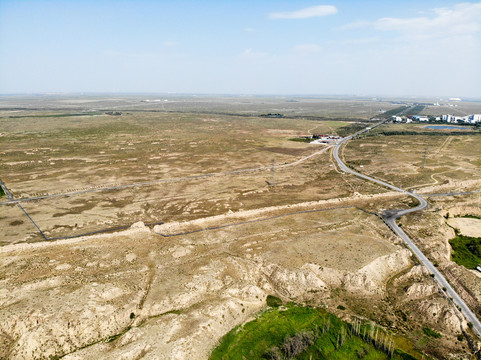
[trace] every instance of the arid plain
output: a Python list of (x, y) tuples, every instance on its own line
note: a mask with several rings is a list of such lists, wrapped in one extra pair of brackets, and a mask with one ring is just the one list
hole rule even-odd
[[(382, 211), (413, 206), (411, 198), (340, 171), (332, 156), (332, 145), (293, 141), (310, 134), (348, 135), (381, 119), (384, 112), (400, 107), (399, 100), (377, 99), (158, 96), (106, 98), (72, 97), (2, 98), (0, 105), (1, 138), (0, 178), (14, 198), (1, 197), (0, 282), (0, 358), (131, 359), (207, 359), (224, 334), (266, 309), (266, 295), (274, 295), (286, 301), (326, 308), (348, 322), (358, 319), (380, 325), (394, 334), (398, 346), (415, 357), (470, 359), (479, 342), (475, 335), (430, 276), (381, 219)], [(429, 208), (400, 219), (401, 225), (431, 261), (435, 262), (473, 311), (480, 315), (480, 273), (452, 262), (449, 240), (468, 226), (453, 220), (480, 216), (481, 154), (481, 133), (474, 129), (427, 130), (423, 124), (386, 124), (346, 144), (341, 151), (346, 163), (358, 171), (427, 196)], [(459, 103), (456, 112), (481, 111), (480, 103)], [(429, 337), (426, 327), (443, 336)], [(425, 106), (423, 112), (444, 110)]]

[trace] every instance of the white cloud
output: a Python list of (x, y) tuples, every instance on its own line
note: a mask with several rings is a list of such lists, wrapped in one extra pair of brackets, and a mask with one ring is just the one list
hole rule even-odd
[(442, 37), (454, 35), (472, 35), (481, 30), (481, 3), (471, 4), (473, 3), (462, 3), (449, 8), (439, 8), (433, 10), (434, 16), (430, 17), (398, 18), (392, 18), (388, 17), (380, 19), (374, 22), (374, 28), (384, 31), (396, 31), (418, 38), (423, 38)]
[(331, 15), (336, 14), (338, 11), (336, 7), (331, 5), (317, 5), (319, 6), (314, 6), (290, 12), (281, 12), (273, 13), (269, 14), (269, 18), (274, 19), (304, 19), (313, 17), (317, 17)]
[(481, 3), (461, 3), (448, 8), (437, 8), (430, 11), (431, 16), (424, 16), (408, 18), (399, 18), (389, 17), (381, 18), (373, 22), (360, 21), (344, 25), (341, 29), (346, 30), (369, 26), (381, 31), (390, 31), (397, 32), (411, 39), (426, 39), (465, 35), (473, 35), (481, 30)]
[(179, 42), (173, 41), (166, 41), (162, 44), (167, 47), (171, 47), (178, 46), (179, 44)]

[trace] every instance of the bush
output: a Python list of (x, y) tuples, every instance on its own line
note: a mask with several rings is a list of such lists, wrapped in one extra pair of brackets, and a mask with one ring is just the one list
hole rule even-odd
[(297, 142), (309, 143), (313, 140), (312, 139), (306, 138), (291, 138), (287, 140)]
[(288, 359), (295, 357), (311, 346), (315, 342), (316, 338), (312, 332), (300, 332), (292, 337), (285, 339), (282, 347), (282, 351)]
[(278, 307), (282, 305), (283, 303), (281, 299), (272, 295), (268, 295), (266, 299), (266, 302), (268, 306), (273, 307)]
[(396, 349), (394, 352), (394, 354), (400, 357), (401, 359), (406, 360), (418, 360), (418, 359), (407, 353), (399, 349)]
[(441, 334), (429, 328), (425, 327), (424, 329), (423, 327), (423, 332), (428, 336), (436, 338), (440, 338), (441, 336)]
[(284, 358), (283, 354), (282, 353), (279, 349), (278, 347), (274, 347), (270, 349), (264, 354), (263, 354), (262, 358), (270, 360), (283, 360)]
[(363, 347), (356, 350), (356, 354), (359, 359), (363, 359), (365, 357), (369, 354), (369, 349), (367, 347)]

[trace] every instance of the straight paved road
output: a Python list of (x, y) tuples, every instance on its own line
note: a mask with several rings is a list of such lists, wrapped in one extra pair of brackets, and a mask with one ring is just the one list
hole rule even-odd
[[(468, 322), (472, 323), (474, 331), (481, 337), (481, 324), (477, 317), (469, 308), (459, 295), (455, 291), (441, 273), (432, 263), (413, 242), (405, 232), (396, 224), (396, 220), (400, 217), (406, 214), (424, 209), (427, 205), (426, 200), (417, 194), (412, 193), (383, 181), (364, 175), (353, 170), (346, 166), (339, 156), (339, 150), (343, 143), (362, 133), (369, 131), (369, 127), (357, 133), (345, 138), (335, 146), (333, 154), (341, 170), (361, 178), (381, 185), (413, 197), (419, 201), (419, 205), (414, 208), (399, 210), (385, 219), (388, 225), (397, 235), (401, 237), (406, 244), (422, 263), (430, 272), (441, 287), (446, 289), (445, 292), (448, 297), (452, 298), (452, 302), (459, 307), (466, 318)], [(383, 121), (370, 128), (382, 125)]]

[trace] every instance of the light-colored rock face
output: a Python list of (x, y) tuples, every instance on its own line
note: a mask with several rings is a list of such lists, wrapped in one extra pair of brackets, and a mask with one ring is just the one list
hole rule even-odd
[(410, 300), (429, 297), (430, 296), (438, 292), (438, 288), (434, 284), (430, 285), (428, 285), (421, 283), (414, 283), (407, 289), (406, 294), (406, 300)]
[(428, 300), (421, 300), (417, 305), (417, 311), (425, 316), (426, 322), (432, 324), (432, 326), (443, 329), (445, 333), (455, 333), (461, 331), (461, 326), (466, 329), (466, 322), (461, 320), (455, 313), (452, 307), (447, 304), (436, 301)]
[(459, 230), (462, 235), (472, 237), (481, 237), (481, 219), (458, 217), (460, 218), (450, 218), (446, 221), (449, 225)]
[[(181, 237), (164, 238), (152, 233), (141, 224), (123, 233), (98, 236), (78, 241), (70, 241), (35, 246), (23, 245), (0, 252), (0, 268), (5, 277), (1, 280), (0, 303), (0, 358), (19, 359), (33, 359), (61, 355), (66, 359), (205, 359), (222, 336), (237, 325), (248, 320), (266, 306), (265, 299), (270, 293), (288, 300), (301, 301), (314, 298), (319, 302), (331, 296), (331, 288), (342, 287), (351, 292), (368, 296), (383, 296), (386, 279), (409, 266), (409, 252), (386, 241), (375, 230), (377, 225), (382, 230), (382, 223), (369, 224), (373, 247), (356, 259), (347, 252), (361, 253), (350, 244), (370, 243), (366, 237), (356, 238), (361, 223), (370, 220), (368, 216), (353, 209), (356, 221), (342, 227), (336, 224), (335, 216), (324, 219), (318, 215), (305, 215), (316, 221), (315, 233), (306, 233), (304, 222), (296, 220), (291, 226), (291, 234), (286, 237), (278, 227), (278, 223), (253, 225), (246, 231), (238, 227), (228, 232), (224, 230)], [(336, 268), (331, 258), (340, 250), (333, 242), (334, 236), (322, 236), (323, 226), (331, 233), (342, 231), (347, 233), (343, 255), (346, 260)]]
[(341, 286), (350, 292), (365, 295), (383, 295), (385, 292), (385, 283), (389, 277), (403, 270), (411, 265), (410, 257), (411, 253), (405, 249), (401, 249), (391, 254), (379, 257), (355, 272), (350, 272), (324, 267), (319, 267), (311, 264), (310, 267), (320, 278), (331, 286)]

